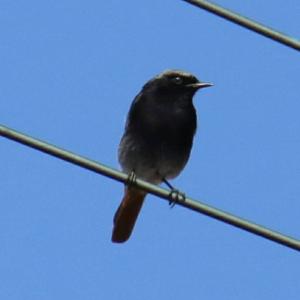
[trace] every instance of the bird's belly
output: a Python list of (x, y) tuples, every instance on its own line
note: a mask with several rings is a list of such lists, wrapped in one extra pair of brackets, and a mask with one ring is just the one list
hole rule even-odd
[(161, 183), (163, 179), (170, 179), (176, 177), (184, 167), (189, 157), (191, 146), (182, 148), (181, 145), (171, 144), (163, 140), (150, 143), (146, 140), (137, 142), (136, 138), (133, 138), (129, 135), (125, 135), (121, 141), (119, 149), (119, 161), (124, 172), (129, 173), (134, 171), (138, 178), (140, 178), (155, 184)]

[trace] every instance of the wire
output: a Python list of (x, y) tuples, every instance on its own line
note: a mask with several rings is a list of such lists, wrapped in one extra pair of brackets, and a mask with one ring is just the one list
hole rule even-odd
[[(127, 183), (128, 181), (128, 175), (92, 160), (62, 149), (55, 146), (21, 133), (7, 127), (0, 125), (0, 135), (4, 137), (56, 157), (94, 172), (111, 178), (120, 182)], [(176, 204), (180, 205), (213, 218), (257, 235), (290, 248), (300, 251), (300, 241), (251, 222), (238, 217), (187, 197), (176, 197)], [(174, 201), (174, 193), (160, 187), (139, 179), (134, 182), (136, 186), (150, 193), (169, 201)]]
[(295, 49), (299, 51), (300, 49), (300, 41), (288, 36), (273, 29), (248, 18), (242, 16), (236, 13), (211, 2), (200, 0), (182, 0), (184, 1), (201, 8), (230, 21), (251, 30), (285, 45)]

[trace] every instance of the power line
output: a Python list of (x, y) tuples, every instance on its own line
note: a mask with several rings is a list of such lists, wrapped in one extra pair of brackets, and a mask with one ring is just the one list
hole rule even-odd
[(202, 0), (182, 0), (184, 1), (201, 8), (230, 21), (269, 38), (295, 49), (299, 51), (300, 49), (300, 41), (288, 36), (273, 29), (248, 18), (247, 18), (227, 9), (223, 8), (220, 6), (211, 2), (206, 1)]
[[(128, 175), (109, 167), (66, 150), (64, 150), (48, 143), (31, 137), (4, 126), (0, 125), (0, 135), (7, 138), (35, 149), (56, 157), (94, 172), (111, 178), (120, 182), (126, 183), (128, 180)], [(176, 201), (177, 204), (208, 216), (252, 233), (290, 248), (300, 251), (300, 241), (251, 222), (238, 217), (231, 214), (212, 207), (201, 202), (192, 199), (188, 197), (180, 197)], [(170, 191), (142, 180), (138, 179), (134, 182), (136, 186), (148, 192), (166, 200), (170, 201), (174, 195)]]

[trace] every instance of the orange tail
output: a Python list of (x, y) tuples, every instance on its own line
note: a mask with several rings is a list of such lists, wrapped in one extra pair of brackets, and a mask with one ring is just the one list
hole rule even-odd
[(139, 190), (132, 188), (125, 188), (125, 194), (120, 205), (117, 210), (114, 217), (114, 226), (112, 236), (112, 242), (121, 243), (127, 241), (130, 236), (141, 208), (146, 194)]

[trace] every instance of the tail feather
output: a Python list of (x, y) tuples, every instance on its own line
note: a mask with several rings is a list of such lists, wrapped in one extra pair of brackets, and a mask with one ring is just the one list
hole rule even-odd
[(139, 213), (143, 204), (146, 195), (145, 193), (133, 188), (125, 188), (125, 194), (120, 205), (117, 210), (114, 217), (114, 226), (112, 234), (112, 242), (118, 243), (122, 243), (128, 240), (131, 234), (133, 229)]

